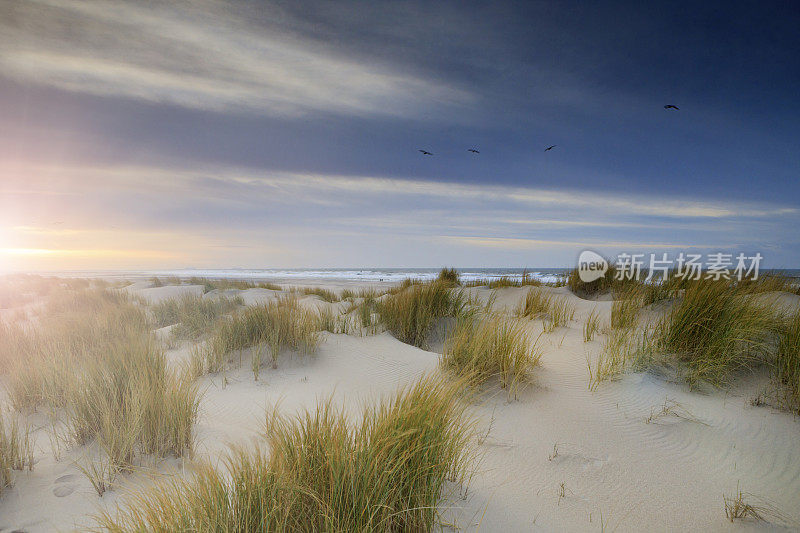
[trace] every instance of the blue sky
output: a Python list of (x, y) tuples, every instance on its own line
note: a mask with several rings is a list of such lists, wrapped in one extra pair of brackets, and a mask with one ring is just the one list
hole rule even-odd
[(604, 253), (761, 252), (770, 267), (800, 266), (800, 98), (800, 9), (790, 3), (494, 2), (157, 2), (10, 0), (0, 8), (0, 269), (166, 268), (173, 267), (566, 266), (585, 248)]

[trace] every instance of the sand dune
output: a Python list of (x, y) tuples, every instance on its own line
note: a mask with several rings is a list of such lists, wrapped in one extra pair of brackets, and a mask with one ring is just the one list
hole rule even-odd
[[(526, 326), (544, 351), (533, 382), (513, 401), (491, 386), (470, 406), (487, 435), (480, 447), (483, 459), (464, 499), (453, 497), (443, 504), (443, 518), (465, 531), (720, 531), (769, 528), (781, 525), (755, 522), (731, 524), (724, 517), (722, 495), (740, 488), (764, 499), (794, 521), (800, 518), (800, 417), (768, 407), (750, 405), (766, 375), (742, 376), (726, 389), (690, 390), (685, 383), (654, 373), (633, 373), (589, 391), (587, 364), (601, 351), (602, 335), (585, 344), (580, 327), (593, 309), (608, 323), (612, 302), (581, 300), (563, 288), (543, 288), (567, 299), (577, 308), (570, 325), (542, 335), (542, 321), (530, 320)], [(297, 358), (282, 357), (276, 370), (264, 368), (257, 382), (248, 368), (249, 352), (242, 352), (242, 367), (200, 379), (203, 395), (197, 427), (196, 457), (219, 458), (232, 443), (245, 444), (260, 431), (266, 409), (276, 405), (289, 414), (331, 395), (355, 414), (368, 399), (387, 393), (438, 367), (438, 354), (401, 343), (387, 333), (361, 337), (327, 333), (316, 355)], [(73, 462), (96, 452), (89, 447), (65, 449), (58, 460), (52, 456), (45, 412), (27, 418), (34, 432), (37, 464), (33, 472), (19, 475), (15, 486), (0, 501), (0, 530), (49, 531), (85, 527), (96, 508), (114, 506), (126, 492), (148, 483), (148, 473), (136, 473), (100, 499)], [(469, 289), (470, 294), (484, 302), (495, 294), (494, 310), (510, 312), (524, 299), (527, 289), (510, 287), (491, 291), (485, 288)], [(154, 288), (135, 285), (125, 289), (153, 303), (185, 293), (202, 294), (202, 286), (169, 286)], [(228, 290), (224, 294), (241, 296), (248, 306), (272, 301), (280, 292), (266, 289)], [(301, 305), (341, 311), (345, 304), (324, 302), (315, 296), (300, 296)], [(166, 460), (158, 465), (163, 474), (179, 475), (184, 467), (181, 460)], [(183, 344), (167, 353), (175, 363), (188, 356), (190, 345)], [(799, 305), (797, 297), (782, 296), (785, 306)]]

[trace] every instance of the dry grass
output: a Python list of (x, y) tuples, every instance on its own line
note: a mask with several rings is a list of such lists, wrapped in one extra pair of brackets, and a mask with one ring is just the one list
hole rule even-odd
[(745, 292), (727, 282), (705, 281), (692, 282), (684, 291), (683, 296), (656, 327), (656, 341), (659, 348), (666, 353), (675, 354), (689, 369), (689, 381), (706, 380), (712, 383), (724, 383), (732, 371), (750, 367), (766, 360), (774, 349), (774, 338), (778, 331), (780, 320), (769, 303), (756, 301)]
[(507, 390), (509, 397), (516, 397), (519, 388), (530, 381), (533, 368), (538, 364), (541, 354), (535, 342), (531, 341), (520, 322), (510, 319), (497, 317), (479, 321), (469, 318), (460, 320), (452, 334), (448, 336), (440, 362), (443, 368), (467, 379), (475, 385), (481, 384), (494, 377), (499, 378), (501, 387)]
[(620, 292), (618, 299), (614, 300), (611, 311), (610, 326), (613, 329), (626, 329), (633, 328), (637, 323), (637, 318), (638, 312), (643, 305), (643, 300), (642, 291), (630, 288)]
[(410, 284), (402, 291), (391, 294), (381, 301), (376, 303), (376, 310), (387, 329), (400, 341), (420, 347), (424, 347), (430, 330), (439, 319), (446, 317), (461, 317), (471, 312), (467, 301), (462, 291), (451, 291), (445, 283), (435, 281), (428, 284)]
[(427, 284), (423, 280), (407, 278), (401, 282), (397, 285), (391, 288), (387, 292), (388, 294), (393, 295), (398, 294), (413, 286)]
[(537, 286), (545, 285), (540, 281), (531, 277), (529, 273), (525, 271), (520, 278), (513, 278), (509, 276), (503, 276), (492, 279), (477, 279), (464, 284), (465, 287), (474, 287), (485, 286), (490, 289), (510, 287)]
[(611, 330), (604, 339), (602, 349), (593, 365), (591, 360), (587, 358), (587, 363), (589, 375), (589, 389), (594, 391), (601, 382), (614, 379), (627, 370), (631, 368), (637, 369), (642, 368), (652, 360), (653, 342), (650, 331), (646, 329), (636, 330), (632, 328)]
[(309, 354), (315, 352), (320, 340), (319, 329), (319, 317), (316, 313), (301, 308), (295, 298), (285, 297), (259, 306), (249, 307), (227, 319), (218, 323), (205, 347), (196, 351), (194, 355), (196, 372), (217, 372), (223, 369), (232, 352), (254, 347), (265, 346), (269, 349), (274, 367), (276, 367), (279, 353), (284, 348)]
[(29, 437), (29, 431), (27, 427), (21, 429), (17, 420), (10, 415), (6, 415), (0, 408), (0, 496), (4, 489), (13, 485), (14, 479), (13, 470), (33, 470), (33, 449)]
[(153, 325), (158, 328), (170, 325), (176, 325), (171, 334), (178, 338), (198, 339), (209, 331), (221, 317), (235, 310), (244, 304), (243, 298), (237, 296), (233, 298), (221, 297), (213, 298), (190, 294), (186, 294), (178, 298), (169, 299), (156, 304), (151, 307)]
[(599, 314), (596, 309), (593, 309), (588, 316), (583, 328), (583, 334), (584, 342), (588, 342), (592, 341), (594, 337), (600, 329), (600, 319)]
[(298, 292), (307, 295), (313, 295), (317, 296), (324, 301), (333, 303), (345, 298), (339, 296), (337, 293), (331, 290), (319, 287), (292, 287), (289, 292)]
[(108, 531), (219, 531), (238, 532), (261, 531), (432, 531), (437, 520), (437, 506), (445, 495), (448, 481), (463, 483), (468, 480), (474, 457), (474, 423), (465, 415), (463, 403), (459, 401), (459, 384), (450, 384), (428, 377), (365, 410), (360, 425), (353, 427), (340, 410), (334, 408), (329, 400), (295, 417), (268, 416), (264, 445), (252, 451), (234, 450), (227, 461), (227, 473), (204, 465), (190, 481), (167, 481), (135, 497), (115, 514), (104, 512), (98, 516), (99, 526)]
[(590, 365), (590, 386), (595, 387), (598, 382), (615, 376), (631, 366), (641, 366), (659, 361), (663, 363), (677, 361), (684, 376), (691, 384), (703, 380), (716, 385), (725, 384), (734, 372), (752, 369), (761, 364), (775, 364), (780, 378), (789, 387), (791, 408), (796, 409), (798, 374), (798, 350), (800, 331), (797, 318), (781, 317), (772, 300), (754, 297), (753, 285), (711, 280), (689, 280), (677, 278), (676, 282), (669, 281), (670, 296), (675, 298), (674, 306), (653, 326), (646, 325), (637, 331), (635, 315), (642, 303), (643, 291), (629, 286), (621, 294), (630, 296), (615, 302), (612, 311), (612, 329), (594, 366)]
[(723, 495), (723, 499), (725, 514), (731, 524), (737, 520), (746, 521), (766, 522), (781, 526), (788, 529), (794, 529), (800, 526), (796, 521), (782, 513), (779, 509), (757, 497), (752, 494), (741, 491), (737, 482), (737, 489), (733, 496)]
[[(235, 279), (214, 279), (199, 277), (192, 277), (187, 280), (189, 285), (203, 285), (205, 293), (215, 290), (229, 290), (233, 289), (240, 290), (245, 290), (255, 288), (260, 288), (279, 291), (282, 290), (282, 286), (267, 282), (256, 282), (247, 280)], [(181, 280), (176, 278), (172, 278), (171, 282), (165, 283), (171, 285), (181, 285)]]
[(800, 310), (785, 319), (780, 336), (776, 359), (776, 366), (778, 378), (788, 387), (787, 402), (788, 407), (796, 412), (800, 413)]
[(458, 286), (460, 283), (460, 275), (457, 269), (453, 268), (442, 268), (439, 273), (437, 279), (439, 281), (450, 285), (451, 286)]
[(539, 288), (530, 288), (524, 301), (522, 301), (516, 311), (516, 315), (520, 317), (541, 318), (544, 322), (544, 331), (551, 332), (557, 328), (565, 326), (574, 318), (575, 306), (569, 302), (565, 296), (558, 296), (550, 294)]
[(44, 403), (66, 413), (68, 438), (78, 445), (96, 441), (107, 455), (109, 483), (117, 473), (129, 470), (141, 455), (182, 455), (192, 448), (194, 422), (199, 398), (195, 387), (182, 381), (178, 375), (168, 369), (163, 354), (151, 333), (146, 315), (139, 305), (123, 293), (97, 289), (61, 290), (54, 292), (38, 318), (37, 325), (17, 335), (27, 335), (27, 341), (17, 338), (20, 351), (12, 355), (8, 382), (9, 398), (16, 409), (31, 410)]

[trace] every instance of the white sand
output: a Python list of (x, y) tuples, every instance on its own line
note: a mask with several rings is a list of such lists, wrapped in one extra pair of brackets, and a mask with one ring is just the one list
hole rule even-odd
[[(578, 308), (572, 324), (539, 338), (544, 354), (533, 383), (514, 402), (492, 385), (472, 410), (490, 434), (481, 447), (484, 457), (464, 499), (452, 498), (442, 516), (467, 531), (601, 531), (603, 521), (606, 531), (735, 531), (770, 528), (776, 525), (752, 522), (730, 524), (724, 514), (722, 496), (739, 488), (764, 499), (794, 520), (800, 520), (800, 418), (768, 407), (750, 406), (765, 376), (744, 377), (727, 390), (690, 391), (685, 384), (649, 373), (627, 375), (618, 381), (602, 383), (594, 393), (588, 390), (587, 358), (598, 356), (603, 336), (584, 344), (581, 329), (586, 316), (595, 308), (607, 322), (612, 302), (584, 302), (563, 289), (546, 289), (566, 295)], [(369, 337), (326, 334), (317, 354), (300, 360), (283, 357), (276, 371), (265, 365), (255, 382), (246, 356), (242, 368), (202, 379), (204, 393), (197, 428), (197, 456), (219, 458), (229, 443), (246, 443), (258, 433), (266, 408), (280, 402), (281, 413), (292, 413), (331, 395), (354, 413), (366, 402), (436, 369), (438, 354), (403, 344), (386, 333)], [(54, 531), (91, 523), (87, 516), (98, 508), (121, 501), (120, 496), (147, 480), (145, 475), (134, 475), (100, 499), (73, 463), (93, 449), (69, 449), (57, 461), (53, 456), (45, 427), (48, 417), (40, 413), (30, 417), (36, 441), (35, 471), (18, 475), (16, 485), (0, 499), (0, 530)], [(136, 288), (128, 289), (154, 302), (193, 289), (184, 287)], [(528, 289), (508, 288), (497, 290), (496, 308), (514, 309)], [(275, 291), (252, 289), (240, 293), (249, 306), (275, 298)], [(666, 415), (647, 423), (646, 419), (661, 410), (666, 400), (682, 416)], [(180, 473), (181, 460), (168, 460), (158, 466), (163, 472)], [(305, 295), (302, 305), (340, 307)], [(169, 351), (171, 360), (187, 356), (188, 346)], [(528, 323), (533, 338), (541, 333), (541, 320)], [(470, 290), (484, 300), (491, 292), (478, 287)], [(784, 296), (786, 306), (798, 305), (797, 297)]]

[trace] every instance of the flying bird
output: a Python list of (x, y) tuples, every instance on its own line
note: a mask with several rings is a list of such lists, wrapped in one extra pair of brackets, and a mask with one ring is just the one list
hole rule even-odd
[(421, 152), (424, 155), (434, 155), (431, 152), (424, 150), (421, 149), (417, 151)]
[(478, 150), (474, 149), (468, 149), (467, 151), (477, 154), (480, 153)]
[(666, 105), (664, 105), (664, 109), (672, 109), (679, 110), (679, 109), (676, 105), (668, 104)]
[(557, 146), (558, 145), (552, 145), (548, 147), (544, 150), (545, 152), (550, 150)]

